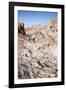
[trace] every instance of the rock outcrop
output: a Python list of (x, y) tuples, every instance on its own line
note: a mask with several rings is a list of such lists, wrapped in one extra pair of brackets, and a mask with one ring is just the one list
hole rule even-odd
[(24, 28), (22, 25), (19, 25), (19, 29), (18, 33), (23, 33), (22, 34), (22, 36), (19, 35), (21, 34), (18, 34), (18, 78), (21, 79), (27, 79), (31, 78), (29, 79), (38, 78), (50, 78), (57, 77), (58, 71), (58, 67), (57, 67), (58, 65), (57, 60), (58, 62), (57, 58), (58, 50), (57, 52), (58, 42), (57, 44), (58, 40), (58, 36), (57, 33), (58, 35), (57, 21), (55, 18), (54, 20), (50, 20), (47, 25), (36, 25), (31, 27), (31, 31), (30, 28), (28, 31), (25, 27), (25, 31)]
[(18, 33), (21, 33), (22, 35), (26, 35), (24, 25), (24, 23), (20, 23), (19, 25), (18, 23)]

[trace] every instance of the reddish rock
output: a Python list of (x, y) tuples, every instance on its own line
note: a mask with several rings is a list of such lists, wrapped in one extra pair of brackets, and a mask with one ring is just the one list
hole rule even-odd
[(24, 23), (20, 23), (22, 24), (18, 24), (18, 33), (22, 33), (22, 35), (26, 35), (24, 25)]

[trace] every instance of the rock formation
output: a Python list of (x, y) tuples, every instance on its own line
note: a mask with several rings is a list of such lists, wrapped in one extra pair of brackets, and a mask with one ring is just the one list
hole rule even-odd
[(28, 30), (25, 28), (24, 30), (24, 24), (19, 24), (18, 29), (18, 33), (22, 33), (20, 37), (20, 34), (18, 34), (18, 78), (21, 79), (27, 79), (31, 78), (29, 79), (38, 78), (50, 78), (57, 77), (58, 70), (57, 65), (58, 65), (57, 60), (57, 56), (58, 50), (57, 52), (58, 42), (57, 44), (58, 40), (58, 36), (57, 33), (58, 35), (57, 20), (56, 19), (52, 20), (51, 20), (47, 23), (49, 24), (43, 25), (35, 25), (35, 28), (34, 25), (31, 27), (31, 31), (30, 29)]
[(20, 23), (19, 25), (18, 23), (18, 33), (20, 33), (24, 35), (27, 34), (25, 32), (24, 23)]

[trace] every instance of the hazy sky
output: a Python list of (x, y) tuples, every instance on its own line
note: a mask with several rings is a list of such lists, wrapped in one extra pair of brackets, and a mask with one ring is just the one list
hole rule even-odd
[(45, 24), (49, 21), (48, 20), (52, 19), (57, 18), (57, 12), (52, 12), (38, 11), (27, 11), (19, 10), (18, 13), (18, 22), (22, 22), (27, 25), (31, 26), (33, 24)]

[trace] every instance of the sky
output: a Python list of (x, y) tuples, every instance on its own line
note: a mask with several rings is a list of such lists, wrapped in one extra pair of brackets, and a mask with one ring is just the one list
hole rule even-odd
[(18, 22), (20, 23), (24, 23), (26, 25), (30, 26), (36, 24), (46, 24), (48, 21), (49, 20), (56, 18), (57, 18), (57, 12), (52, 12), (38, 11), (28, 11), (18, 10)]

